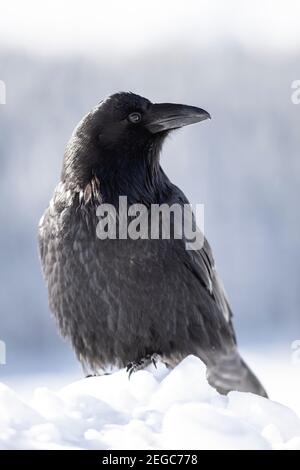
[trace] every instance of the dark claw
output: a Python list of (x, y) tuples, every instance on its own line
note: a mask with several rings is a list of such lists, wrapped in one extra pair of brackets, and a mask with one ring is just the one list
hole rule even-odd
[(144, 367), (145, 367), (144, 363), (144, 359), (139, 360), (141, 361), (134, 361), (129, 363), (126, 367), (126, 372), (129, 372), (129, 380), (132, 374), (132, 373), (142, 369)]
[(133, 361), (127, 364), (126, 368), (126, 372), (130, 373), (129, 374), (129, 380), (133, 372), (136, 372), (143, 369), (152, 363), (156, 369), (157, 367), (157, 360), (159, 359), (159, 355), (157, 354), (148, 354), (145, 358), (141, 358), (143, 359), (137, 361)]
[(152, 363), (157, 370), (157, 362), (154, 356), (152, 356), (151, 359)]

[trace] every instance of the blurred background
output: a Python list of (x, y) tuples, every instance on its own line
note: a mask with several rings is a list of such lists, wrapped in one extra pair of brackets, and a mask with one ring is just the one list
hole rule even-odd
[(202, 107), (212, 113), (212, 121), (178, 131), (167, 141), (161, 163), (172, 181), (182, 188), (192, 203), (205, 203), (205, 233), (213, 248), (218, 268), (232, 304), (240, 347), (274, 397), (291, 403), (300, 392), (300, 366), (292, 362), (291, 342), (300, 338), (300, 226), (299, 197), (300, 175), (300, 106), (292, 103), (292, 82), (300, 78), (300, 3), (296, 0), (197, 0), (179, 1), (95, 0), (77, 1), (0, 0), (0, 79), (6, 84), (6, 104), (0, 104), (0, 214), (1, 228), (0, 339), (6, 342), (8, 364), (0, 366), (0, 380), (15, 384), (18, 389), (30, 388), (43, 375), (45, 384), (52, 378), (80, 377), (81, 373), (70, 347), (60, 339), (48, 309), (46, 289), (41, 274), (37, 249), (37, 224), (59, 179), (65, 145), (74, 127), (84, 114), (105, 96), (117, 91), (132, 91), (155, 101), (179, 102)]

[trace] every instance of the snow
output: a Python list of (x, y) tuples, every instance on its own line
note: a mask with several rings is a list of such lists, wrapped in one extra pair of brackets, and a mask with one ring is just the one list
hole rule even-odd
[(0, 383), (0, 449), (183, 449), (300, 449), (300, 420), (296, 413), (282, 404), (248, 393), (232, 392), (225, 396), (220, 395), (207, 383), (205, 366), (197, 357), (189, 356), (174, 369), (170, 371), (162, 364), (134, 373), (129, 380), (125, 370), (99, 377), (93, 377), (74, 382), (58, 391), (52, 391), (45, 387), (37, 388), (30, 399), (22, 398), (6, 385)]

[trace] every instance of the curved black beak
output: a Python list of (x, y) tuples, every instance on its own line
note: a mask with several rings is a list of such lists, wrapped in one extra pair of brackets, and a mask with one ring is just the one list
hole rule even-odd
[(153, 104), (151, 108), (149, 109), (145, 126), (152, 133), (157, 133), (163, 131), (180, 128), (184, 126), (196, 123), (211, 118), (210, 114), (206, 111), (197, 107), (179, 104), (162, 103), (160, 104)]

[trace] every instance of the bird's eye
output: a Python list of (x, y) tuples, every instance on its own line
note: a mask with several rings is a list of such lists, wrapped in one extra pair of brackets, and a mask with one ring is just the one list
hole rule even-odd
[(136, 112), (129, 114), (128, 119), (131, 122), (135, 124), (140, 122), (142, 118), (142, 115), (140, 113)]

